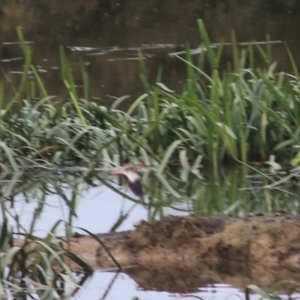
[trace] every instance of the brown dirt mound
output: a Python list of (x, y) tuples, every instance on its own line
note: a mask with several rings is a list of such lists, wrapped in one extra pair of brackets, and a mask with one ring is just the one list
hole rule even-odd
[[(137, 225), (135, 231), (114, 234), (98, 235), (109, 250), (110, 254), (93, 238), (86, 236), (79, 236), (72, 238), (70, 244), (65, 244), (75, 255), (79, 256), (97, 269), (117, 269), (116, 263), (112, 260), (111, 255), (142, 287), (154, 289), (174, 291), (182, 292), (193, 291), (204, 284), (219, 282), (227, 283), (242, 288), (250, 284), (256, 284), (263, 288), (269, 288), (281, 280), (300, 282), (300, 217), (283, 214), (249, 217), (244, 219), (223, 217), (217, 218), (200, 217), (194, 215), (182, 217), (170, 216), (160, 221), (150, 222), (143, 221)], [(71, 260), (69, 264), (73, 267)], [(78, 267), (74, 265), (74, 270)], [(172, 282), (177, 284), (172, 286)]]
[[(167, 290), (173, 292), (194, 292), (201, 286), (218, 282), (227, 283), (242, 289), (251, 283), (267, 289), (282, 281), (292, 280), (296, 283), (300, 281), (299, 265), (300, 261), (300, 226), (299, 217), (282, 214), (277, 215), (250, 217), (244, 219), (234, 218), (211, 218), (194, 216), (180, 217), (171, 216), (159, 221), (149, 223), (144, 221), (137, 225), (135, 230), (128, 234), (125, 239), (111, 244), (111, 252), (121, 265), (138, 267), (126, 270), (141, 286), (147, 289)], [(97, 263), (99, 267), (109, 268), (115, 266), (105, 252), (99, 248)], [(277, 290), (287, 291), (285, 285), (277, 286)]]
[(298, 217), (283, 215), (272, 216), (250, 217), (245, 219), (231, 218), (210, 218), (193, 216), (183, 217), (176, 217), (170, 216), (161, 221), (151, 223), (145, 222), (141, 222), (136, 228), (136, 230), (131, 232), (124, 246), (130, 250), (136, 252), (140, 252), (147, 249), (156, 250), (180, 251), (182, 253), (188, 254), (189, 260), (214, 261), (231, 261), (236, 263), (245, 262), (257, 262), (265, 264), (270, 264), (285, 265), (291, 267), (297, 267), (300, 260), (300, 223)]
[(162, 220), (151, 223), (143, 221), (138, 225), (136, 226), (136, 230), (131, 232), (127, 245), (136, 251), (146, 247), (161, 247), (170, 248), (187, 245), (191, 243), (198, 238), (204, 238), (218, 232), (221, 232), (224, 228), (225, 218), (217, 218), (199, 217), (192, 215), (191, 216), (181, 217), (169, 216)]

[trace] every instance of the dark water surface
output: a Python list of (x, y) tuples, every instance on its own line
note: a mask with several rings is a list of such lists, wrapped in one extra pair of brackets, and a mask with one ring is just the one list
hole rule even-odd
[[(77, 85), (82, 85), (79, 60), (82, 56), (90, 76), (90, 82), (93, 99), (108, 104), (116, 97), (130, 95), (134, 99), (143, 93), (139, 77), (139, 64), (137, 58), (137, 49), (141, 49), (146, 59), (150, 81), (154, 82), (160, 65), (164, 68), (162, 81), (170, 88), (179, 91), (185, 79), (185, 65), (176, 58), (169, 56), (170, 53), (183, 50), (186, 42), (190, 43), (192, 47), (197, 47), (200, 41), (196, 21), (199, 17), (204, 20), (212, 42), (219, 42), (221, 38), (231, 42), (231, 31), (235, 30), (238, 42), (265, 41), (268, 33), (272, 39), (286, 42), (292, 51), (296, 62), (300, 62), (299, 42), (298, 35), (300, 28), (300, 3), (296, 1), (265, 1), (255, 0), (246, 2), (234, 0), (210, 1), (199, 0), (181, 1), (174, 0), (146, 1), (131, 0), (117, 1), (96, 0), (92, 1), (79, 0), (51, 1), (37, 0), (16, 1), (2, 0), (0, 4), (0, 53), (1, 67), (0, 80), (7, 82), (9, 77), (17, 84), (23, 66), (22, 54), (17, 44), (16, 26), (22, 27), (26, 40), (32, 42), (33, 53), (47, 88), (50, 94), (62, 95), (65, 90), (60, 79), (59, 60), (59, 45), (67, 47)], [(278, 61), (281, 69), (292, 71), (283, 45), (273, 46), (273, 58)]]

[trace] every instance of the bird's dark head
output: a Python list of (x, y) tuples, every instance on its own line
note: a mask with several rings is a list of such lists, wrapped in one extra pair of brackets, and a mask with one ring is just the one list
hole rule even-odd
[(130, 165), (126, 165), (115, 169), (110, 172), (110, 175), (120, 175), (124, 177), (130, 189), (135, 195), (140, 197), (143, 195), (143, 191), (142, 187), (141, 178), (140, 174), (139, 174), (136, 166), (131, 164)]

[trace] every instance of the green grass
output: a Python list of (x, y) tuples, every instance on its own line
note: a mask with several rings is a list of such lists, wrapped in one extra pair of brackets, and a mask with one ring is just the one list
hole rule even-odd
[[(170, 93), (163, 91), (159, 92), (161, 99), (175, 107), (172, 115), (167, 117), (161, 116), (163, 124), (180, 139), (189, 152), (189, 157), (194, 157), (198, 154), (203, 155), (203, 161), (216, 166), (223, 162), (241, 160), (245, 162), (255, 160), (264, 161), (272, 154), (277, 155), (278, 159), (282, 161), (288, 157), (291, 158), (296, 152), (291, 148), (299, 144), (299, 105), (298, 80), (296, 76), (282, 72), (276, 73), (276, 62), (272, 62), (268, 52), (263, 50), (260, 46), (250, 46), (238, 52), (235, 39), (233, 39), (233, 69), (229, 70), (219, 67), (222, 56), (222, 46), (215, 50), (210, 46), (204, 25), (200, 19), (199, 23), (200, 31), (203, 41), (203, 50), (200, 54), (199, 64), (195, 62), (187, 49), (186, 58), (176, 56), (186, 63), (188, 76), (186, 86), (181, 94)], [(250, 68), (253, 52), (253, 47), (259, 52), (260, 58), (264, 61), (262, 66)], [(204, 66), (203, 61), (208, 63)]]
[[(169, 180), (169, 170), (178, 171), (177, 181), (186, 184), (195, 173), (199, 177), (200, 164), (218, 167), (234, 161), (246, 165), (254, 161), (265, 162), (270, 155), (275, 155), (277, 161), (286, 163), (295, 156), (292, 162), (295, 167), (299, 160), (297, 153), (300, 132), (299, 127), (300, 89), (296, 65), (287, 47), (287, 52), (296, 75), (276, 71), (276, 62), (272, 61), (271, 46), (267, 40), (265, 49), (260, 45), (239, 46), (233, 33), (231, 45), (233, 60), (224, 68), (223, 53), (225, 46), (221, 43), (218, 48), (212, 46), (203, 23), (200, 19), (198, 22), (202, 43), (198, 57), (192, 56), (188, 44), (185, 57), (177, 55), (177, 59), (184, 61), (187, 68), (187, 81), (181, 93), (171, 91), (161, 82), (161, 69), (157, 74), (157, 83), (153, 86), (149, 85), (146, 67), (144, 63), (142, 53), (139, 53), (141, 66), (141, 79), (145, 87), (145, 93), (136, 99), (126, 111), (119, 110), (118, 106), (126, 97), (119, 98), (109, 108), (90, 101), (89, 80), (83, 64), (81, 66), (86, 99), (79, 99), (69, 63), (63, 49), (60, 49), (61, 67), (61, 76), (66, 88), (65, 97), (55, 97), (49, 96), (35, 66), (30, 47), (25, 43), (20, 29), (18, 33), (25, 60), (24, 71), (18, 88), (0, 85), (1, 112), (0, 117), (0, 166), (3, 172), (18, 171), (30, 168), (58, 169), (75, 166), (106, 170), (129, 161), (135, 163), (143, 162), (151, 169), (163, 188), (175, 198), (181, 198), (178, 187)], [(30, 69), (34, 78), (28, 76)], [(203, 204), (198, 204), (200, 211)]]
[[(189, 47), (186, 48), (186, 57), (177, 55), (177, 58), (185, 62), (187, 67), (187, 82), (181, 93), (172, 92), (160, 81), (161, 69), (158, 73), (156, 85), (152, 86), (148, 83), (146, 69), (140, 52), (141, 70), (141, 78), (147, 92), (135, 100), (126, 112), (117, 109), (124, 97), (116, 100), (111, 107), (104, 107), (92, 102), (78, 98), (75, 84), (68, 60), (62, 48), (60, 49), (61, 65), (61, 75), (67, 91), (65, 98), (49, 96), (35, 66), (30, 47), (26, 44), (19, 28), (18, 33), (25, 60), (24, 71), (18, 88), (0, 85), (1, 108), (0, 125), (0, 163), (3, 170), (11, 169), (16, 170), (36, 164), (44, 164), (50, 167), (79, 165), (94, 166), (101, 164), (121, 163), (128, 160), (136, 161), (140, 158), (152, 165), (161, 164), (160, 169), (175, 164), (188, 171), (201, 157), (202, 163), (215, 166), (230, 161), (240, 161), (246, 162), (257, 160), (264, 162), (271, 154), (275, 154), (278, 160), (289, 161), (298, 151), (294, 149), (299, 145), (300, 133), (299, 127), (300, 121), (300, 90), (296, 65), (289, 50), (287, 49), (295, 75), (276, 71), (276, 64), (271, 57), (270, 44), (266, 43), (266, 50), (259, 45), (252, 44), (247, 47), (239, 47), (233, 33), (232, 38), (232, 50), (233, 60), (226, 69), (222, 57), (225, 46), (212, 47), (203, 22), (199, 19), (198, 24), (202, 41), (201, 50), (198, 59), (191, 55)], [(85, 96), (89, 97), (88, 75), (81, 64)], [(30, 71), (35, 79), (27, 77)]]
[[(68, 298), (76, 291), (80, 283), (79, 279), (65, 262), (65, 257), (71, 259), (82, 271), (86, 278), (92, 274), (93, 269), (86, 263), (66, 249), (62, 247), (60, 239), (56, 235), (56, 229), (61, 221), (57, 221), (52, 228), (44, 238), (38, 238), (31, 234), (37, 215), (43, 208), (39, 207), (35, 212), (30, 231), (23, 234), (24, 242), (22, 246), (15, 245), (12, 232), (5, 217), (1, 227), (1, 231), (0, 246), (1, 250), (0, 261), (0, 292), (1, 298), (18, 297), (30, 296), (34, 298), (37, 296), (41, 299), (58, 299), (57, 294), (62, 298)], [(3, 214), (9, 212), (2, 206), (6, 204), (1, 201)], [(18, 223), (18, 228), (22, 231), (22, 225)], [(65, 287), (68, 281), (68, 288)], [(18, 222), (18, 218), (14, 219)]]

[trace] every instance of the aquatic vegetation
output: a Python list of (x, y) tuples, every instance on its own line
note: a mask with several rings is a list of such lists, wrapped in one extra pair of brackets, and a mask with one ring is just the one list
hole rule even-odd
[[(87, 73), (82, 62), (81, 64), (84, 100), (78, 96), (77, 87), (64, 49), (60, 49), (62, 81), (65, 85), (65, 95), (51, 96), (46, 89), (29, 47), (22, 36), (22, 32), (18, 30), (19, 39), (24, 55), (24, 70), (17, 89), (12, 82), (9, 87), (0, 82), (0, 153), (1, 179), (6, 180), (11, 176), (9, 184), (1, 184), (1, 204), (3, 219), (0, 241), (2, 251), (0, 272), (7, 281), (0, 289), (4, 290), (13, 287), (39, 285), (44, 293), (53, 293), (56, 283), (64, 285), (65, 273), (70, 279), (74, 275), (64, 261), (66, 257), (81, 267), (89, 275), (91, 268), (62, 247), (55, 235), (56, 223), (45, 239), (38, 239), (32, 234), (36, 219), (44, 207), (46, 194), (50, 189), (61, 196), (70, 209), (65, 236), (71, 236), (70, 227), (76, 213), (77, 183), (75, 179), (60, 180), (59, 184), (49, 176), (49, 172), (82, 172), (89, 185), (95, 178), (116, 190), (106, 177), (102, 178), (99, 171), (104, 171), (108, 175), (112, 169), (128, 162), (144, 167), (143, 186), (145, 197), (139, 199), (123, 196), (147, 207), (149, 220), (162, 217), (166, 214), (163, 208), (170, 207), (179, 211), (207, 214), (245, 215), (249, 213), (266, 212), (283, 209), (292, 212), (299, 212), (299, 200), (287, 201), (288, 193), (274, 194), (270, 187), (277, 179), (267, 175), (259, 177), (261, 185), (267, 189), (255, 189), (257, 178), (243, 169), (243, 176), (236, 172), (225, 174), (213, 173), (213, 180), (203, 180), (209, 175), (200, 169), (202, 165), (219, 166), (228, 162), (239, 162), (245, 165), (253, 160), (266, 161), (270, 154), (275, 154), (278, 160), (286, 162), (296, 155), (293, 165), (298, 165), (297, 147), (299, 143), (300, 103), (299, 75), (291, 54), (287, 48), (294, 71), (293, 75), (276, 71), (276, 62), (272, 61), (269, 42), (265, 47), (253, 44), (240, 48), (232, 35), (233, 61), (224, 66), (224, 46), (221, 42), (218, 48), (213, 48), (203, 23), (199, 20), (199, 29), (202, 40), (198, 58), (193, 57), (190, 47), (186, 46), (186, 56), (176, 55), (188, 67), (186, 84), (180, 93), (172, 91), (161, 82), (161, 70), (159, 70), (155, 86), (149, 83), (142, 53), (140, 53), (141, 77), (146, 93), (138, 97), (125, 111), (118, 108), (126, 97), (119, 98), (108, 108), (91, 101)], [(13, 204), (15, 195), (23, 192), (26, 198), (39, 198), (39, 203), (26, 238), (29, 244), (39, 244), (41, 250), (29, 250), (25, 247), (12, 247), (12, 233), (7, 224), (8, 213), (6, 202)], [(61, 184), (74, 181), (70, 198), (65, 196)], [(34, 173), (39, 170), (39, 178), (33, 181), (27, 180), (28, 171)], [(116, 230), (126, 217), (123, 213), (111, 229)], [(55, 273), (51, 266), (51, 261), (57, 261), (60, 270)], [(42, 194), (35, 195), (37, 183), (41, 185)], [(47, 179), (41, 178), (41, 170), (47, 173)], [(140, 182), (136, 194), (142, 195)], [(21, 180), (15, 178), (16, 174), (23, 174)], [(10, 265), (9, 276), (4, 275)], [(21, 231), (23, 224), (17, 223)]]
[[(35, 298), (37, 296), (41, 299), (58, 299), (71, 297), (78, 288), (92, 273), (92, 268), (78, 257), (74, 256), (71, 252), (61, 246), (61, 241), (51, 231), (48, 236), (42, 239), (38, 239), (30, 235), (26, 235), (23, 246), (15, 246), (9, 249), (2, 248), (1, 261), (1, 274), (0, 289), (1, 297), (23, 297), (27, 295)], [(80, 269), (86, 270), (79, 275), (76, 275), (69, 265), (70, 261)], [(69, 263), (66, 262), (66, 258), (69, 258)]]
[(263, 162), (272, 154), (276, 155), (278, 159), (287, 162), (297, 151), (294, 147), (299, 145), (299, 89), (298, 72), (289, 50), (287, 50), (294, 68), (294, 75), (283, 72), (276, 72), (277, 63), (272, 61), (270, 45), (267, 41), (265, 51), (261, 45), (251, 44), (243, 49), (239, 48), (234, 36), (232, 38), (232, 48), (233, 62), (226, 69), (223, 57), (224, 47), (222, 43), (215, 49), (211, 45), (203, 23), (199, 20), (199, 28), (202, 39), (198, 60), (191, 56), (191, 51), (187, 45), (186, 58), (175, 54), (176, 57), (186, 63), (187, 69), (187, 82), (181, 94), (170, 91), (160, 83), (147, 92), (151, 101), (146, 102), (142, 111), (147, 111), (147, 116), (152, 114), (156, 128), (150, 136), (153, 137), (152, 148), (167, 149), (168, 145), (177, 140), (181, 141), (182, 145), (187, 152), (186, 156), (190, 160), (195, 159), (199, 154), (203, 157), (202, 161), (216, 166), (226, 161), (234, 161), (241, 160), (245, 162), (256, 160)]
[[(101, 186), (102, 182), (108, 186), (114, 183), (108, 181), (107, 172), (100, 172), (95, 169), (85, 168), (69, 168), (54, 170), (42, 167), (26, 171), (0, 174), (0, 197), (1, 211), (3, 223), (0, 234), (0, 244), (1, 250), (0, 269), (3, 288), (2, 292), (8, 295), (23, 291), (33, 294), (39, 293), (39, 298), (43, 297), (45, 293), (56, 300), (56, 293), (67, 297), (76, 291), (77, 286), (91, 273), (90, 266), (79, 260), (72, 250), (62, 246), (62, 241), (58, 236), (64, 236), (66, 241), (72, 237), (77, 236), (74, 231), (89, 235), (105, 249), (101, 243), (101, 239), (85, 229), (74, 228), (74, 221), (78, 212), (78, 200), (85, 201), (84, 192), (94, 186)], [(188, 181), (180, 181), (178, 175), (167, 172), (164, 176), (169, 188), (178, 193), (178, 198), (174, 197), (165, 187), (163, 182), (155, 169), (148, 168), (144, 177), (144, 199), (132, 198), (114, 185), (114, 189), (132, 202), (132, 207), (139, 203), (148, 209), (148, 221), (160, 219), (172, 212), (176, 211), (180, 214), (193, 213), (203, 215), (223, 215), (244, 216), (250, 213), (266, 213), (283, 210), (294, 213), (299, 211), (299, 197), (294, 197), (284, 192), (261, 188), (269, 183), (267, 179), (256, 174), (250, 174), (248, 167), (241, 170), (221, 170), (217, 173), (214, 169), (209, 173), (203, 170), (202, 175), (204, 179), (200, 181), (196, 176), (190, 177)], [(36, 220), (46, 218), (42, 215), (49, 207), (57, 204), (51, 195), (56, 195), (59, 199), (58, 211), (62, 205), (66, 207), (65, 217), (59, 221), (59, 215), (55, 215), (51, 228), (44, 238), (35, 237), (36, 231), (40, 227)], [(18, 201), (26, 206), (31, 203), (35, 204), (29, 223), (24, 224), (24, 220), (20, 215), (20, 210), (11, 208), (18, 205)], [(114, 220), (110, 232), (114, 232), (126, 219), (131, 212), (130, 208), (120, 212), (119, 218)], [(16, 242), (16, 232), (21, 233), (20, 237), (25, 239), (24, 247)], [(10, 217), (17, 223), (13, 231)], [(74, 269), (81, 271), (78, 277), (73, 273)], [(100, 196), (96, 201), (108, 200)], [(294, 187), (293, 192), (298, 192), (299, 188)], [(52, 261), (56, 261), (54, 270)], [(70, 284), (72, 288), (68, 289)]]
[(287, 50), (294, 68), (294, 75), (276, 71), (276, 62), (272, 62), (270, 44), (266, 43), (266, 51), (259, 45), (252, 44), (240, 49), (233, 34), (232, 41), (233, 63), (226, 68), (223, 61), (224, 46), (212, 48), (203, 22), (198, 20), (202, 41), (198, 59), (194, 59), (187, 45), (185, 58), (174, 54), (187, 65), (187, 82), (181, 93), (170, 91), (160, 80), (162, 71), (159, 71), (156, 85), (152, 86), (148, 83), (146, 69), (140, 52), (141, 70), (141, 78), (147, 92), (134, 101), (127, 111), (122, 111), (117, 108), (126, 97), (118, 98), (109, 108), (90, 101), (87, 74), (82, 63), (82, 71), (85, 99), (79, 99), (69, 63), (63, 49), (60, 50), (61, 60), (61, 75), (66, 87), (66, 94), (64, 98), (60, 96), (49, 96), (32, 57), (30, 48), (25, 42), (20, 29), (18, 32), (25, 59), (24, 71), (18, 89), (12, 86), (10, 91), (4, 89), (4, 84), (0, 85), (1, 114), (0, 119), (0, 142), (1, 166), (3, 170), (14, 169), (42, 164), (49, 167), (83, 165), (92, 167), (118, 165), (128, 161), (136, 163), (141, 159), (146, 165), (156, 166), (160, 175), (168, 165), (182, 168), (181, 178), (187, 178), (189, 173), (196, 173), (201, 163), (216, 166), (223, 162), (258, 160), (264, 162), (272, 153), (286, 161), (296, 154), (299, 141), (300, 106), (298, 72), (289, 50)]

